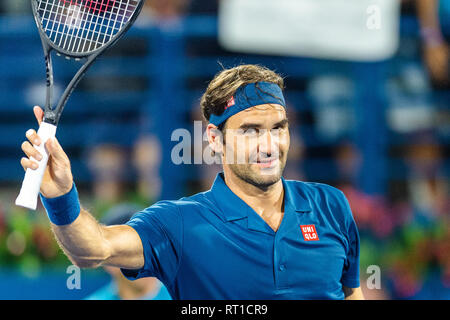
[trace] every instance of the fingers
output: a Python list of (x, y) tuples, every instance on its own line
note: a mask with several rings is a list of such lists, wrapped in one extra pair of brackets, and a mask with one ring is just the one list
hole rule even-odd
[(38, 146), (39, 144), (40, 146), (41, 141), (40, 137), (39, 137), (34, 129), (31, 129), (26, 132), (26, 136), (31, 143)]
[(35, 170), (39, 167), (38, 166), (37, 162), (31, 160), (27, 158), (23, 157), (20, 162), (22, 166), (25, 171), (29, 168), (33, 170)]
[[(41, 161), (43, 159), (43, 155), (38, 150), (44, 149), (41, 146), (43, 141), (34, 129), (31, 129), (26, 132), (26, 136), (28, 141), (23, 142), (21, 148), (28, 158), (21, 158), (21, 164), (25, 170), (29, 168), (33, 169), (37, 169), (39, 165), (38, 165), (37, 161)], [(51, 138), (45, 141), (45, 145), (48, 155), (52, 156), (52, 161), (60, 167), (70, 167), (70, 162), (67, 156), (56, 138)], [(40, 127), (44, 117), (44, 111), (40, 107), (36, 106), (32, 109)], [(47, 156), (47, 153), (44, 155)]]
[(35, 106), (33, 109), (34, 114), (37, 120), (39, 125), (40, 125), (42, 121), (44, 116), (44, 112), (43, 111), (39, 106)]
[[(42, 159), (42, 154), (37, 150), (35, 146), (40, 146), (42, 139), (39, 137), (34, 129), (31, 129), (26, 132), (26, 136), (29, 141), (24, 141), (21, 146), (22, 151), (26, 154), (28, 158), (33, 158), (39, 161)], [(69, 161), (67, 156), (56, 138), (50, 138), (46, 143), (46, 147), (49, 153), (55, 161), (57, 161), (61, 163), (65, 163)], [(28, 167), (32, 168), (31, 164), (33, 161), (29, 162), (24, 162)]]
[(29, 158), (32, 157), (37, 160), (39, 161), (42, 160), (42, 156), (37, 149), (32, 146), (28, 141), (24, 141), (26, 142), (23, 142), (21, 147), (23, 151)]
[(38, 163), (30, 158), (32, 157), (38, 161), (42, 160), (42, 156), (39, 152), (31, 143), (35, 145), (40, 145), (41, 141), (35, 130), (31, 129), (26, 132), (26, 136), (30, 142), (24, 141), (21, 146), (22, 151), (26, 154), (28, 158), (23, 157), (20, 162), (25, 171), (29, 168), (34, 170), (38, 168)]

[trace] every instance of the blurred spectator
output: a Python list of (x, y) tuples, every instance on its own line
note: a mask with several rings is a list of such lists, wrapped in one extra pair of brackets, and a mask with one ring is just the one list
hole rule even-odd
[(349, 142), (343, 142), (337, 147), (335, 157), (337, 165), (339, 181), (338, 187), (346, 195), (353, 213), (356, 222), (362, 233), (367, 233), (381, 239), (385, 238), (392, 234), (395, 228), (403, 224), (407, 218), (409, 213), (409, 208), (403, 208), (400, 206), (392, 206), (384, 196), (374, 196), (366, 194), (357, 188), (356, 179), (359, 174), (361, 159), (361, 155), (355, 146)]
[(113, 203), (119, 199), (124, 190), (126, 157), (125, 151), (119, 146), (112, 144), (100, 144), (90, 149), (88, 165), (93, 175), (93, 186), (95, 198), (96, 198), (109, 203)]
[[(172, 300), (166, 288), (158, 279), (150, 277), (131, 281), (124, 277), (119, 268), (107, 266), (103, 269), (110, 274), (112, 278), (111, 282), (86, 298), (88, 300)], [(137, 206), (130, 204), (122, 204), (114, 207), (106, 213), (101, 222), (106, 225), (117, 225), (124, 224), (129, 221), (133, 214), (141, 210)]]
[[(89, 149), (88, 156), (88, 166), (92, 175), (92, 186), (97, 205), (97, 211), (101, 213), (128, 197), (130, 192), (133, 194), (133, 201), (148, 205), (159, 199), (161, 191), (161, 179), (159, 173), (161, 158), (161, 147), (158, 138), (152, 134), (146, 133), (138, 137), (135, 143), (130, 147), (123, 144), (116, 144), (107, 139), (103, 139), (99, 144), (95, 144)], [(133, 140), (128, 143), (133, 144)]]
[(174, 18), (178, 16), (183, 13), (189, 4), (190, 0), (147, 0), (144, 7), (144, 11), (149, 15), (161, 20)]
[(449, 62), (449, 50), (448, 39), (445, 38), (445, 34), (442, 29), (440, 19), (446, 17), (447, 19), (450, 17), (450, 13), (440, 15), (444, 11), (450, 10), (450, 0), (417, 0), (417, 11), (420, 24), (422, 40), (423, 40), (423, 51), (424, 61), (429, 71), (433, 84), (438, 87), (447, 87), (450, 85)]
[(162, 183), (159, 171), (161, 160), (161, 156), (162, 152), (160, 143), (157, 137), (150, 134), (146, 134), (139, 138), (135, 144), (132, 159), (133, 164), (137, 171), (137, 192), (148, 201), (148, 199), (155, 200), (159, 199), (161, 192), (161, 187)]
[(26, 13), (31, 11), (30, 1), (26, 0), (2, 0), (0, 4), (0, 13), (15, 14), (21, 14)]
[(143, 10), (137, 23), (141, 25), (155, 25), (164, 28), (170, 27), (178, 24), (180, 17), (182, 17), (186, 11), (188, 7), (191, 0), (147, 0), (144, 5)]
[(410, 202), (414, 210), (416, 218), (425, 223), (435, 221), (440, 218), (443, 218), (445, 214), (448, 220), (450, 216), (450, 200), (449, 196), (450, 192), (448, 179), (443, 172), (443, 155), (439, 142), (430, 134), (419, 132), (412, 139), (413, 143), (408, 146), (405, 154), (407, 164), (409, 168), (408, 189), (410, 196)]

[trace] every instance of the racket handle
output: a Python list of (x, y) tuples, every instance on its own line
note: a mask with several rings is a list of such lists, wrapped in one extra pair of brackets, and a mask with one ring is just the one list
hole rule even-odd
[(16, 205), (35, 210), (37, 206), (37, 199), (39, 194), (40, 188), (45, 170), (46, 169), (49, 156), (48, 152), (45, 147), (45, 144), (50, 138), (55, 137), (57, 126), (44, 122), (42, 122), (37, 133), (42, 143), (38, 146), (34, 146), (42, 156), (42, 160), (38, 161), (31, 156), (31, 160), (38, 162), (38, 167), (35, 171), (29, 168), (26, 171), (20, 192), (15, 202)]

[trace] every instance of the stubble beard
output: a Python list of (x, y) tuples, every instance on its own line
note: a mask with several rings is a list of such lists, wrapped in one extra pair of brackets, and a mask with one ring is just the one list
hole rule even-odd
[(239, 164), (230, 164), (229, 167), (235, 176), (244, 181), (262, 190), (267, 190), (271, 186), (278, 182), (281, 178), (286, 164), (286, 156), (283, 154), (278, 158), (279, 162), (278, 166), (276, 168), (268, 170), (258, 168), (256, 164), (251, 163)]

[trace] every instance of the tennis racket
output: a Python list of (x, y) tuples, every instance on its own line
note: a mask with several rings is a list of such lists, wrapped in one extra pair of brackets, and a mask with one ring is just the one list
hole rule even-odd
[[(57, 126), (63, 110), (71, 94), (88, 69), (101, 54), (116, 43), (133, 24), (140, 12), (145, 0), (31, 0), (32, 10), (42, 42), (46, 66), (46, 99), (44, 113), (44, 118), (37, 132), (43, 143), (35, 147), (42, 155), (42, 161), (33, 160), (38, 162), (39, 167), (35, 170), (27, 169), (19, 195), (16, 200), (16, 205), (35, 210), (37, 205), (37, 200), (42, 180), (48, 161), (48, 154), (44, 146), (47, 140), (55, 136)], [(52, 51), (61, 56), (83, 62), (83, 64), (67, 86), (55, 107), (52, 102), (52, 93), (54, 84), (52, 60)]]

